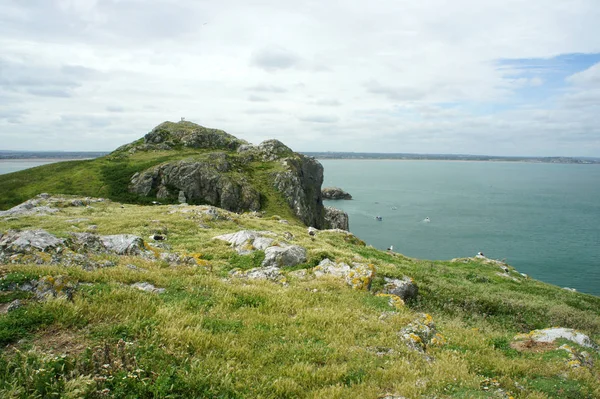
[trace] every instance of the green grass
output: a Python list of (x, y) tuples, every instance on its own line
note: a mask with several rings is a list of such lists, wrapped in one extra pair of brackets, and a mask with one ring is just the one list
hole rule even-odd
[[(600, 355), (592, 353), (596, 365), (574, 369), (567, 365), (565, 352), (525, 353), (509, 347), (516, 333), (557, 325), (579, 329), (597, 341), (600, 337), (600, 298), (573, 292), (522, 277), (519, 284), (495, 275), (499, 268), (474, 261), (468, 263), (417, 260), (381, 252), (343, 234), (323, 233), (311, 238), (300, 223), (282, 224), (276, 218), (224, 212), (228, 219), (210, 220), (200, 211), (175, 212), (168, 206), (144, 206), (106, 202), (92, 204), (91, 208), (65, 207), (54, 215), (24, 217), (0, 221), (0, 233), (11, 228), (42, 228), (65, 238), (72, 231), (85, 231), (90, 224), (97, 225), (98, 234), (130, 233), (146, 237), (158, 227), (167, 231), (172, 252), (195, 254), (202, 264), (176, 266), (137, 257), (99, 256), (115, 261), (117, 266), (90, 271), (58, 265), (10, 264), (1, 266), (0, 297), (4, 303), (21, 295), (10, 288), (44, 275), (64, 275), (81, 284), (71, 301), (57, 299), (38, 304), (27, 295), (20, 297), (25, 307), (0, 316), (0, 398), (50, 397), (107, 397), (336, 398), (377, 398), (387, 393), (413, 398), (492, 398), (499, 387), (516, 398), (591, 398), (600, 396), (597, 382), (600, 375)], [(305, 281), (290, 279), (287, 285), (227, 278), (232, 268), (248, 269), (259, 266), (265, 255), (260, 251), (241, 256), (214, 236), (243, 229), (271, 230), (283, 241), (283, 232), (293, 233), (292, 242), (308, 249), (308, 262), (297, 267), (310, 268), (326, 257), (336, 261), (374, 263), (378, 274), (372, 287), (381, 287), (384, 277), (412, 276), (420, 288), (420, 298), (400, 309), (390, 307), (388, 299), (348, 288), (340, 279), (328, 278)], [(447, 344), (427, 348), (429, 359), (405, 346), (397, 334), (421, 312), (430, 313)], [(144, 280), (167, 290), (163, 295), (137, 291), (127, 285)], [(78, 217), (90, 220), (75, 224), (70, 221)], [(495, 384), (490, 390), (482, 389), (490, 380)], [(130, 270), (128, 263), (146, 270)]]

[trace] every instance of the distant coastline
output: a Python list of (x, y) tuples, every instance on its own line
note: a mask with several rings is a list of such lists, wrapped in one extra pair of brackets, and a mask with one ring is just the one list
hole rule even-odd
[(63, 161), (72, 160), (81, 160), (97, 158), (108, 154), (108, 152), (89, 152), (75, 151), (71, 152), (55, 151), (10, 151), (0, 150), (0, 160), (46, 161), (65, 160)]
[(468, 155), (461, 154), (457, 155), (453, 154), (418, 154), (396, 153), (367, 153), (345, 152), (301, 152), (304, 154), (318, 159), (345, 160), (409, 160), (444, 161), (466, 161), (489, 162), (509, 162), (532, 163), (578, 164), (600, 164), (600, 158), (582, 157), (526, 157), (504, 156)]

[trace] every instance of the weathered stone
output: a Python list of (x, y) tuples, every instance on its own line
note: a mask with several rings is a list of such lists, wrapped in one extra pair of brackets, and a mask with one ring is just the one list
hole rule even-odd
[(41, 278), (37, 282), (33, 281), (34, 285), (33, 292), (37, 300), (46, 300), (52, 298), (61, 298), (72, 299), (76, 286), (68, 277), (59, 275), (60, 276), (45, 276)]
[(264, 236), (276, 236), (275, 233), (268, 231), (264, 231), (242, 230), (237, 232), (218, 236), (213, 238), (225, 241), (230, 243), (233, 248), (240, 254), (248, 254), (255, 250), (264, 250), (271, 245), (274, 240)]
[(348, 214), (341, 210), (331, 207), (325, 207), (325, 212), (324, 216), (325, 220), (325, 227), (328, 229), (334, 229), (349, 230), (349, 221)]
[(253, 280), (267, 280), (271, 281), (280, 282), (284, 281), (284, 277), (278, 267), (273, 266), (264, 267), (254, 268), (246, 271), (236, 270), (232, 271), (231, 274), (232, 277), (241, 278), (245, 278)]
[(16, 216), (41, 215), (51, 214), (59, 211), (55, 208), (44, 205), (44, 200), (48, 198), (46, 197), (37, 196), (37, 197), (29, 200), (5, 211), (0, 211), (0, 217), (9, 216)]
[(178, 202), (183, 204), (187, 203), (187, 198), (186, 200), (185, 192), (182, 190), (180, 190), (178, 196)]
[(273, 246), (265, 249), (265, 258), (262, 263), (263, 267), (273, 266), (278, 267), (288, 267), (297, 265), (306, 262), (307, 258), (307, 253), (305, 248), (295, 245), (283, 245), (281, 246)]
[(554, 327), (540, 330), (534, 330), (527, 334), (519, 334), (513, 338), (516, 340), (532, 340), (536, 342), (553, 342), (559, 338), (566, 339), (585, 347), (597, 349), (598, 345), (591, 340), (589, 336), (570, 328)]
[(323, 167), (317, 160), (300, 154), (296, 154), (282, 160), (283, 171), (274, 173), (273, 178), (274, 187), (281, 193), (294, 213), (305, 225), (319, 228), (323, 228), (325, 224), (324, 216), (325, 212), (322, 201), (321, 192), (320, 188), (323, 181)]
[(22, 307), (23, 306), (22, 302), (18, 299), (14, 300), (8, 305), (7, 309), (7, 312), (10, 312)]
[(104, 252), (106, 248), (105, 247), (101, 239), (98, 235), (90, 233), (71, 233), (71, 241), (69, 246), (74, 250), (78, 252)]
[(445, 338), (437, 332), (435, 324), (432, 317), (428, 314), (421, 314), (404, 328), (400, 332), (401, 339), (407, 344), (409, 348), (416, 350), (420, 352), (425, 352), (430, 345), (443, 345), (445, 342)]
[(394, 279), (386, 278), (384, 279), (385, 283), (382, 292), (388, 294), (395, 295), (399, 297), (404, 301), (411, 300), (416, 298), (418, 294), (418, 286), (415, 284), (413, 279), (405, 276), (401, 279)]
[(247, 181), (245, 177), (226, 173), (230, 170), (230, 165), (225, 154), (210, 154), (214, 156), (204, 160), (184, 160), (166, 163), (146, 170), (132, 177), (129, 188), (130, 192), (145, 196), (149, 196), (154, 190), (157, 198), (167, 199), (172, 197), (179, 199), (185, 197), (187, 202), (209, 204), (228, 210), (236, 212), (260, 209), (260, 193)]
[(348, 285), (355, 289), (366, 290), (370, 289), (370, 286), (375, 274), (375, 270), (374, 266), (360, 263), (353, 263), (352, 267), (345, 263), (336, 263), (326, 258), (319, 263), (320, 264), (311, 270), (317, 278), (327, 275), (343, 278)]
[(151, 284), (147, 282), (139, 282), (129, 285), (133, 288), (135, 288), (142, 291), (159, 294), (163, 293), (167, 290), (163, 288), (158, 288)]
[(351, 200), (352, 196), (351, 195), (340, 188), (334, 187), (329, 187), (321, 189), (323, 199), (330, 200)]
[(144, 250), (144, 242), (140, 237), (128, 234), (121, 234), (119, 235), (114, 235), (100, 236), (103, 246), (110, 252), (120, 255), (140, 255)]
[(36, 251), (48, 252), (55, 251), (63, 245), (65, 241), (41, 229), (39, 230), (23, 230), (25, 231), (10, 230), (0, 237), (0, 251), (8, 253), (30, 253)]
[(325, 275), (330, 275), (345, 278), (350, 271), (351, 270), (350, 266), (345, 263), (336, 263), (327, 258), (321, 261), (317, 267), (313, 268), (313, 272), (316, 277), (321, 277)]
[(264, 161), (272, 161), (286, 157), (287, 157), (293, 154), (293, 151), (288, 147), (278, 140), (274, 139), (270, 139), (262, 142), (257, 148), (261, 155)]

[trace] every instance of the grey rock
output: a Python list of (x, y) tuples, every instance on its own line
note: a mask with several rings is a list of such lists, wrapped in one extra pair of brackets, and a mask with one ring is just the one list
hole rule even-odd
[(57, 237), (41, 229), (39, 230), (26, 230), (24, 231), (10, 230), (0, 237), (0, 251), (8, 253), (29, 253), (37, 250), (39, 251), (46, 252), (55, 251), (64, 244), (65, 240), (57, 238)]
[(69, 246), (76, 252), (104, 252), (106, 248), (105, 247), (101, 238), (97, 235), (90, 233), (71, 233), (71, 241)]
[(418, 286), (414, 282), (412, 278), (404, 276), (401, 280), (399, 279), (384, 278), (385, 283), (382, 292), (386, 294), (396, 295), (405, 301), (409, 300), (416, 299), (418, 292)]
[(330, 200), (349, 200), (353, 199), (351, 195), (340, 188), (336, 187), (329, 187), (321, 189), (323, 199)]
[(245, 278), (253, 280), (266, 280), (278, 282), (283, 280), (284, 277), (278, 267), (271, 266), (267, 267), (254, 268), (246, 271), (235, 270), (231, 272), (231, 277), (241, 278)]
[(257, 148), (261, 155), (264, 161), (272, 161), (286, 157), (287, 157), (293, 154), (293, 151), (288, 147), (278, 140), (274, 139), (270, 139), (262, 142)]
[(41, 300), (45, 300), (53, 298), (61, 298), (72, 299), (76, 286), (68, 277), (59, 275), (60, 276), (44, 276), (37, 281), (32, 281), (34, 288), (32, 292), (34, 293), (36, 299)]
[(10, 312), (22, 307), (23, 306), (22, 302), (18, 299), (14, 300), (9, 304), (7, 308), (7, 312)]
[(144, 244), (142, 239), (138, 236), (126, 234), (122, 234), (118, 235), (114, 235), (100, 236), (103, 246), (110, 252), (120, 255), (140, 255), (144, 250)]
[(133, 288), (135, 288), (142, 291), (159, 294), (163, 293), (167, 290), (163, 288), (158, 288), (151, 284), (146, 282), (139, 282), (129, 285)]
[(243, 176), (228, 174), (230, 167), (225, 154), (212, 154), (211, 158), (204, 161), (200, 160), (185, 160), (167, 163), (151, 168), (132, 177), (129, 187), (130, 192), (143, 196), (149, 196), (154, 190), (157, 198), (163, 199), (174, 198), (182, 198), (181, 191), (189, 203), (200, 203), (213, 205), (228, 210), (236, 212), (260, 209), (260, 193)]
[(534, 330), (527, 334), (520, 334), (514, 337), (515, 340), (532, 340), (536, 342), (542, 342), (547, 343), (556, 341), (558, 339), (564, 339), (569, 340), (583, 347), (592, 348), (597, 350), (600, 347), (586, 335), (576, 330), (569, 328), (557, 327), (548, 328), (539, 330)]
[(38, 197), (29, 200), (5, 211), (0, 211), (0, 217), (11, 216), (18, 216), (41, 215), (45, 215), (54, 213), (59, 211), (58, 209), (50, 207), (44, 204), (44, 198)]
[(295, 239), (294, 235), (290, 232), (287, 231), (283, 233), (283, 238), (286, 240), (291, 241)]
[(338, 277), (344, 277), (348, 274), (351, 269), (351, 267), (345, 263), (341, 263), (337, 264), (329, 259), (327, 258), (321, 261), (313, 270), (316, 277), (321, 277), (325, 275), (330, 275)]
[(186, 200), (185, 192), (182, 190), (180, 190), (178, 196), (178, 202), (183, 204), (187, 203), (187, 198)]
[(349, 221), (348, 214), (341, 210), (331, 207), (325, 207), (325, 227), (328, 229), (332, 229), (349, 230)]
[(263, 231), (243, 230), (237, 232), (218, 236), (213, 238), (225, 241), (230, 243), (233, 248), (240, 254), (247, 254), (258, 249), (263, 250), (272, 244), (273, 240), (272, 238), (268, 238), (268, 236), (274, 237), (276, 234), (269, 231)]
[(317, 160), (300, 154), (294, 154), (293, 157), (286, 158), (281, 161), (284, 170), (273, 174), (273, 182), (275, 189), (281, 193), (294, 213), (305, 225), (315, 227), (319, 229), (325, 227), (325, 212), (320, 189), (323, 181), (323, 167)]
[(305, 248), (295, 245), (286, 245), (284, 246), (276, 246), (270, 247), (265, 250), (265, 258), (261, 265), (264, 267), (272, 266), (279, 267), (294, 266), (306, 262), (306, 257), (307, 253)]

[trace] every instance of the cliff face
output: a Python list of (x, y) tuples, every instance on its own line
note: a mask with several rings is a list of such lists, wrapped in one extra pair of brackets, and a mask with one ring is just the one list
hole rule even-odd
[[(142, 139), (115, 150), (115, 156), (126, 156), (140, 152), (196, 149), (200, 152), (185, 159), (165, 162), (135, 173), (129, 181), (129, 193), (170, 201), (178, 199), (191, 203), (214, 205), (230, 211), (256, 211), (261, 209), (261, 201), (267, 196), (264, 190), (273, 190), (285, 200), (295, 216), (305, 224), (321, 229), (331, 225), (325, 221), (325, 209), (322, 202), (321, 186), (323, 181), (323, 167), (317, 160), (294, 152), (278, 140), (268, 140), (255, 146), (219, 130), (205, 128), (190, 122), (165, 122), (155, 128)], [(267, 182), (258, 189), (256, 183), (259, 178)]]

